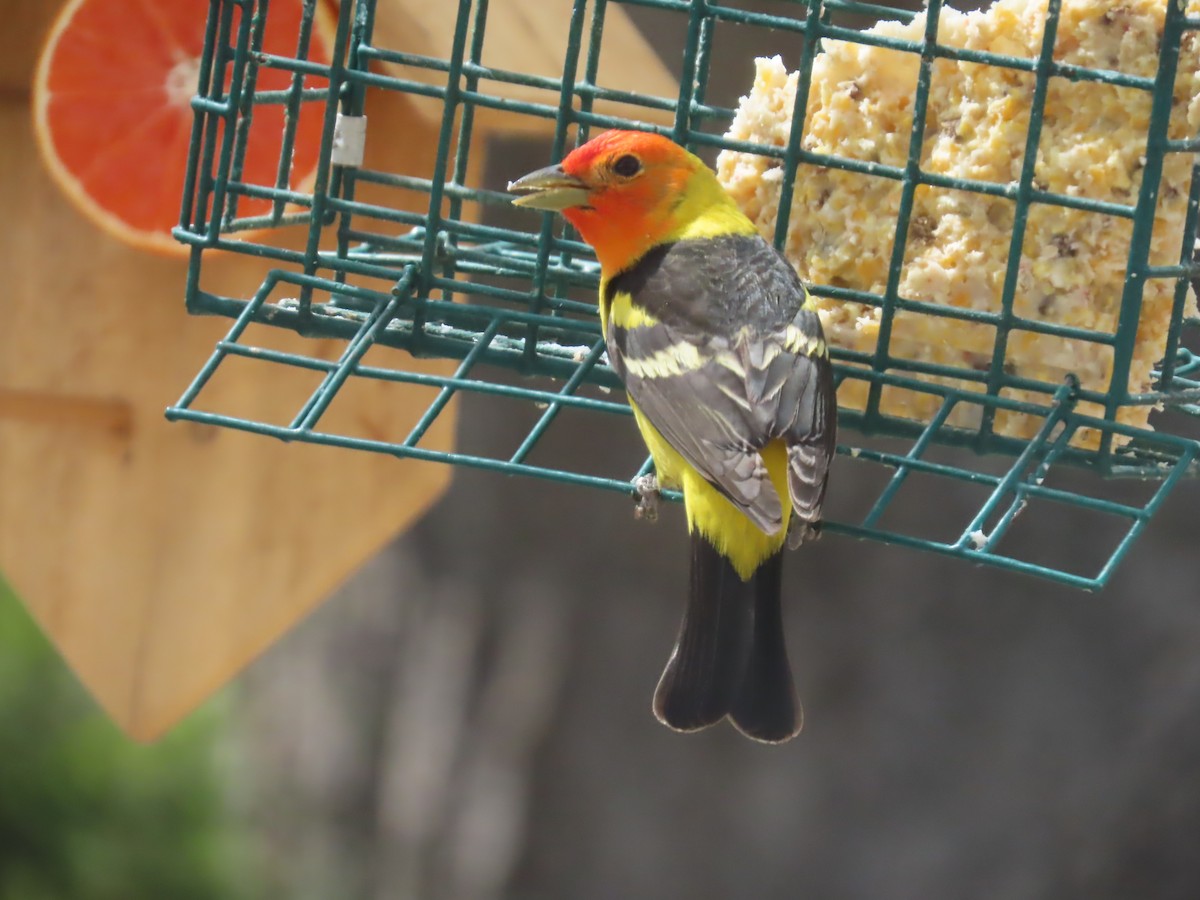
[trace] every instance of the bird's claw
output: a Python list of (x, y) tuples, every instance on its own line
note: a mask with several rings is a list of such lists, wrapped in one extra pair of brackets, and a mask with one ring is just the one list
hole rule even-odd
[(636, 494), (635, 518), (651, 522), (656, 522), (658, 515), (658, 509), (660, 497), (660, 488), (656, 475), (651, 473), (634, 478), (633, 484)]
[(806, 541), (815, 540), (820, 537), (822, 524), (820, 520), (813, 522), (801, 520), (797, 517), (793, 517), (789, 525), (787, 536), (787, 548), (794, 550)]

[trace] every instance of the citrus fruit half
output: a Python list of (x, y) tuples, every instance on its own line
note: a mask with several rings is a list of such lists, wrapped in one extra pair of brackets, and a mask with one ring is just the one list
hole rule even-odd
[[(210, 0), (68, 0), (52, 27), (38, 63), (32, 98), (35, 130), (40, 153), (57, 184), (83, 213), (107, 232), (132, 245), (169, 254), (184, 254), (188, 249), (170, 236), (178, 221), (194, 114), (189, 103), (196, 92)], [(240, 182), (270, 186), (275, 183), (284, 131), (284, 106), (265, 103), (254, 108)], [(319, 152), (325, 104), (303, 103), (297, 125), (288, 186), (299, 191), (310, 185)], [(302, 17), (302, 0), (273, 0), (266, 18), (262, 51), (284, 57), (295, 56)], [(314, 62), (329, 62), (333, 34), (328, 14), (319, 4), (307, 58)], [(281, 91), (291, 86), (292, 73), (263, 65), (258, 69), (256, 91)], [(271, 200), (242, 196), (238, 202), (238, 217), (264, 214), (271, 208)], [(237, 33), (239, 15), (251, 15), (252, 3), (235, 11), (233, 33)]]

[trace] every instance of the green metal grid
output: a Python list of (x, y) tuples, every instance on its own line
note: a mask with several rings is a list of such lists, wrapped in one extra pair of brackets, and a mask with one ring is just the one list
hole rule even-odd
[[(1200, 187), (1193, 167), (1184, 243), (1176, 266), (1149, 266), (1150, 231), (1165, 156), (1200, 149), (1199, 140), (1167, 140), (1167, 125), (1182, 36), (1200, 23), (1169, 2), (1156, 77), (1067, 66), (1052, 59), (1060, 0), (1051, 0), (1041, 55), (1029, 60), (937, 45), (938, 0), (929, 0), (925, 41), (913, 42), (860, 32), (846, 24), (847, 17), (911, 19), (912, 12), (841, 0), (809, 4), (780, 2), (778, 16), (705, 0), (623, 0), (671, 15), (685, 37), (678, 97), (654, 97), (605, 87), (600, 76), (606, 10), (619, 0), (574, 0), (560, 76), (501, 70), (486, 64), (488, 21), (505, 14), (504, 0), (458, 0), (453, 41), (442, 56), (422, 56), (374, 43), (374, 0), (343, 0), (331, 66), (306, 59), (314, 0), (292, 58), (263, 54), (258, 48), (268, 0), (212, 0), (179, 237), (192, 248), (186, 299), (191, 312), (233, 317), (232, 329), (167, 417), (246, 430), (278, 438), (427, 459), (631, 493), (631, 477), (649, 470), (638, 454), (618, 474), (581, 471), (574, 460), (540, 458), (546, 435), (568, 414), (629, 416), (605, 357), (593, 300), (598, 271), (592, 254), (549, 216), (510, 227), (475, 222), (481, 210), (507, 208), (507, 195), (469, 182), (471, 154), (482, 147), (475, 130), (478, 109), (550, 123), (552, 160), (597, 128), (634, 126), (660, 131), (695, 149), (729, 148), (780, 159), (785, 170), (776, 240), (783, 240), (795, 177), (806, 166), (827, 166), (897, 180), (903, 185), (887, 292), (883, 295), (813, 284), (816, 294), (881, 306), (882, 324), (875, 354), (835, 353), (838, 377), (866, 380), (870, 400), (864, 412), (843, 411), (843, 461), (834, 471), (835, 484), (853, 466), (871, 466), (887, 475), (875, 502), (857, 518), (830, 522), (829, 532), (896, 543), (1040, 575), (1089, 589), (1101, 587), (1181, 476), (1192, 473), (1199, 444), (1183, 434), (1140, 430), (1113, 421), (1127, 404), (1164, 404), (1188, 417), (1200, 417), (1200, 360), (1187, 348), (1200, 323), (1184, 313)], [(1061, 385), (1026, 381), (1003, 371), (1023, 232), (1030, 204), (1061, 205), (1133, 220), (1127, 280), (1117, 330), (1111, 335), (1022, 321), (1020, 328), (1108, 344), (1115, 348), (1115, 386), (1126, 383), (1145, 279), (1174, 279), (1175, 307), (1158, 383), (1150, 394), (1087, 391), (1071, 378)], [(724, 27), (763, 28), (794, 35), (801, 74), (795, 109), (805, 109), (813, 60), (823, 37), (871, 44), (920, 55), (909, 159), (899, 168), (805, 151), (800, 116), (785, 148), (746, 144), (721, 138), (734, 110), (707, 102), (716, 35)], [(1036, 189), (1033, 170), (1047, 85), (1051, 76), (1103, 82), (1154, 93), (1141, 191), (1128, 206)], [(1013, 199), (1017, 209), (1000, 313), (955, 310), (901, 298), (897, 291), (915, 190), (921, 184)], [(1034, 72), (1037, 82), (1023, 170), (1015, 185), (968, 181), (921, 171), (919, 163), (932, 63), (941, 57)], [(398, 92), (439, 107), (437, 158), (428, 172), (391, 172), (330, 164), (337, 115), (358, 116), (370, 91)], [(1011, 557), (1003, 544), (1014, 520), (1033, 500), (1057, 503), (1120, 522), (1119, 533), (1099, 569), (1082, 573)], [(262, 104), (283, 104), (289, 113), (282, 159), (288, 159), (299, 105), (322, 104), (326, 116), (321, 162), (311, 193), (288, 190), (286, 163), (272, 185), (240, 181), (249, 117)], [(994, 325), (996, 349), (988, 371), (920, 364), (887, 355), (893, 315), (908, 308)], [(204, 408), (205, 387), (232, 360), (310, 372), (319, 382), (290, 421), (273, 423)], [(351, 378), (419, 385), (432, 390), (431, 404), (405, 440), (393, 443), (323, 428), (324, 415)], [(440, 452), (421, 445), (430, 426), (457, 395), (519, 402), (532, 421), (514, 452)], [(889, 527), (886, 514), (913, 475), (975, 487), (985, 493), (976, 515), (937, 539)], [(248, 296), (226, 296), (206, 289), (205, 261), (218, 249), (261, 257), (270, 271)], [(1086, 468), (1098, 481), (1120, 475), (1159, 481), (1143, 502), (1131, 504), (1047, 484), (1052, 467)], [(279, 351), (254, 336), (263, 324), (347, 341), (339, 359)], [(927, 424), (884, 416), (878, 405), (883, 387), (903, 388), (937, 397), (939, 413)], [(366, 354), (377, 345), (461, 361), (451, 377), (371, 364)], [(1042, 423), (1036, 438), (1025, 442), (993, 433), (994, 416), (1003, 409), (1036, 415)], [(242, 242), (229, 236), (248, 229), (290, 225), (307, 230), (303, 250), (275, 247), (270, 232)], [(364, 202), (356, 195), (365, 184), (423, 198), (419, 212)], [(263, 66), (293, 73), (289, 91), (255, 92), (255, 74)], [(276, 200), (272, 214), (253, 218), (236, 215), (242, 195)], [(1098, 451), (1085, 451), (1068, 443), (1079, 428), (1097, 428), (1104, 436)], [(971, 392), (917, 380), (919, 374), (975, 381), (986, 390)], [(968, 447), (979, 455), (939, 463), (936, 447)], [(977, 429), (949, 427), (952, 412), (975, 409)], [(1001, 394), (1012, 387), (1040, 391), (1045, 402), (1016, 401)], [(533, 90), (542, 100), (514, 100), (503, 91), (510, 84)], [(1083, 400), (1103, 404), (1101, 418), (1078, 412)], [(601, 102), (618, 105), (623, 114), (596, 111)], [(644, 122), (666, 114), (670, 125)], [(722, 57), (721, 65), (751, 65)], [(1115, 435), (1134, 439), (1118, 448)]]

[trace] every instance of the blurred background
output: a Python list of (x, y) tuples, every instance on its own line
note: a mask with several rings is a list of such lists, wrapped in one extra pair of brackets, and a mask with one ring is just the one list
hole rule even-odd
[[(8, 590), (0, 585), (0, 900), (269, 897), (296, 900), (677, 897), (931, 898), (1193, 898), (1200, 892), (1200, 604), (1196, 603), (1195, 485), (1185, 485), (1149, 528), (1104, 592), (1090, 596), (1059, 585), (877, 544), (830, 537), (788, 556), (785, 573), (787, 635), (807, 716), (801, 737), (782, 747), (757, 746), (724, 726), (686, 737), (665, 730), (650, 714), (650, 696), (671, 647), (683, 604), (688, 560), (681, 509), (669, 506), (655, 525), (635, 521), (630, 501), (586, 489), (460, 470), (443, 500), (218, 696), (152, 747), (129, 742), (98, 712)], [(1058, 561), (1094, 561), (1093, 534), (1076, 520), (1046, 512), (1023, 522), (1013, 553), (1053, 546)], [(459, 449), (486, 454), (521, 441), (527, 428), (476, 395), (462, 398)], [(632, 423), (618, 436), (609, 417), (581, 417), (558, 449), (597, 469), (596, 453), (637, 446)], [(492, 154), (491, 187), (545, 162), (546, 147), (513, 140)], [(916, 521), (969, 516), (978, 496), (910, 497), (902, 513)], [(830, 517), (870, 502), (878, 488), (841, 477), (845, 460), (831, 474)], [(746, 71), (713, 72), (714, 102), (732, 103), (745, 88)], [(667, 60), (683, 37), (655, 28), (654, 13), (629, 10)], [(747, 45), (738, 59), (773, 48)]]

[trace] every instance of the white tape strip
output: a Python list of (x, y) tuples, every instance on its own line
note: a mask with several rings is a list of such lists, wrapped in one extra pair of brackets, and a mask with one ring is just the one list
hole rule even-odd
[(357, 167), (361, 166), (364, 156), (367, 117), (363, 116), (358, 117), (348, 116), (338, 113), (335, 124), (331, 161), (335, 165)]

